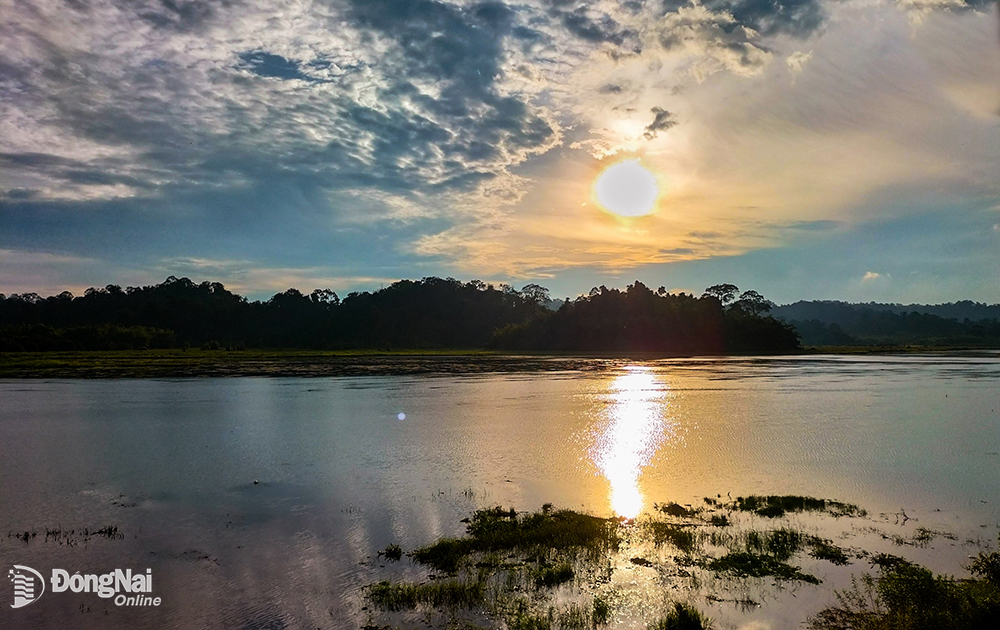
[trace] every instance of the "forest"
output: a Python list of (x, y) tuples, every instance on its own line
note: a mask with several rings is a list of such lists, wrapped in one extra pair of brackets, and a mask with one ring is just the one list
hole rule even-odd
[(803, 344), (811, 346), (856, 346), (903, 345), (1000, 348), (1000, 306), (964, 301), (938, 305), (862, 303), (858, 304), (836, 301), (801, 301), (788, 305), (775, 307), (771, 312), (775, 317), (794, 326), (801, 336)]
[(700, 296), (649, 289), (638, 280), (623, 290), (601, 286), (573, 300), (552, 301), (546, 288), (531, 283), (518, 291), (509, 285), (430, 277), (419, 280), (401, 280), (374, 292), (351, 292), (342, 299), (333, 291), (321, 288), (306, 294), (291, 288), (264, 301), (250, 301), (215, 282), (198, 282), (171, 276), (159, 285), (123, 288), (116, 285), (89, 289), (80, 297), (67, 292), (44, 298), (33, 293), (0, 296), (0, 352), (193, 348), (238, 350), (248, 348), (302, 348), (331, 350), (490, 349), (509, 351), (616, 352), (648, 352), (672, 355), (787, 352), (799, 350), (799, 338), (794, 328), (767, 315), (775, 305), (753, 290), (740, 293), (734, 285), (715, 285)]

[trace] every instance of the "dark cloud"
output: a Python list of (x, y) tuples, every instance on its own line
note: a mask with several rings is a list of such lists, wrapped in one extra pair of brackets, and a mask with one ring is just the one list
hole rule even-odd
[(664, 131), (678, 124), (670, 112), (659, 107), (654, 107), (650, 110), (654, 115), (653, 121), (645, 127), (644, 133), (644, 137), (649, 140), (654, 139), (657, 135), (659, 131)]
[(621, 47), (627, 42), (631, 42), (631, 48), (638, 50), (637, 33), (633, 30), (624, 28), (610, 15), (592, 8), (584, 3), (579, 3), (574, 0), (547, 0), (546, 4), (549, 8), (549, 15), (557, 19), (567, 31), (579, 39), (592, 43), (608, 43)]
[(181, 31), (191, 31), (196, 30), (205, 25), (216, 15), (216, 7), (226, 7), (233, 3), (226, 0), (215, 2), (203, 0), (154, 0), (150, 2), (124, 2), (124, 7), (133, 8), (139, 18), (159, 28)]
[[(762, 35), (785, 34), (801, 38), (807, 37), (824, 25), (828, 16), (823, 7), (823, 0), (705, 0), (701, 5), (715, 12), (724, 12), (730, 14), (735, 20), (728, 28), (742, 26), (750, 28)], [(691, 5), (690, 0), (663, 0), (663, 6), (666, 13), (675, 12), (681, 7)]]
[(624, 87), (617, 84), (613, 84), (609, 83), (604, 85), (599, 88), (599, 93), (604, 94), (620, 94), (624, 91)]

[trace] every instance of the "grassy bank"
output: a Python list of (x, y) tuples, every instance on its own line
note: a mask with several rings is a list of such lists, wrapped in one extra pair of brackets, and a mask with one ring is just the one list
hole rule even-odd
[[(659, 504), (636, 520), (601, 518), (547, 505), (537, 512), (522, 513), (496, 507), (477, 511), (466, 519), (466, 536), (444, 538), (405, 553), (391, 545), (393, 562), (411, 562), (413, 569), (371, 583), (364, 591), (369, 629), (410, 628), (415, 620), (430, 627), (556, 630), (581, 630), (632, 624), (640, 618), (649, 630), (727, 628), (705, 612), (729, 604), (736, 610), (757, 610), (780, 592), (792, 590), (810, 598), (829, 599), (831, 588), (811, 572), (830, 573), (825, 567), (870, 566), (874, 573), (858, 568), (850, 588), (835, 593), (835, 603), (814, 613), (805, 621), (812, 630), (860, 630), (1000, 627), (1000, 553), (980, 551), (967, 567), (973, 577), (961, 579), (936, 574), (900, 556), (840, 545), (811, 531), (819, 522), (836, 523), (844, 532), (871, 529), (872, 518), (864, 509), (848, 503), (802, 496), (752, 496), (733, 499), (705, 498), (701, 505)], [(952, 543), (954, 535), (917, 528), (911, 536), (883, 532), (882, 538), (904, 549), (925, 548), (937, 535)], [(646, 583), (639, 606), (627, 586)], [(763, 601), (749, 600), (750, 592), (759, 592)], [(390, 558), (389, 548), (379, 556)]]

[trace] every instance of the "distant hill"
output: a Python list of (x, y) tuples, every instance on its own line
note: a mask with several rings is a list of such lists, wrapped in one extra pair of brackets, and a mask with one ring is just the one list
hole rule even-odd
[(1000, 347), (1000, 306), (967, 301), (935, 305), (867, 303), (851, 303), (840, 301), (800, 301), (772, 309), (772, 315), (794, 326), (801, 336), (804, 345), (896, 345), (903, 344), (984, 347)]
[(933, 315), (947, 319), (978, 321), (985, 320), (1000, 320), (1000, 303), (992, 305), (966, 300), (956, 302), (932, 305), (918, 304), (878, 303), (874, 302), (864, 303), (851, 303), (840, 301), (799, 301), (792, 304), (779, 306), (771, 310), (773, 316), (787, 320), (807, 320), (814, 319), (827, 323), (839, 323), (843, 326), (843, 320), (852, 318), (859, 309), (897, 313), (917, 313)]

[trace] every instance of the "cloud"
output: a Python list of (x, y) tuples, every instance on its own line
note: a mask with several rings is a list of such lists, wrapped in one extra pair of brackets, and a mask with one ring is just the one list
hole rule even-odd
[[(158, 277), (166, 259), (239, 262), (205, 271), (233, 276), (249, 268), (277, 270), (246, 281), (271, 285), (271, 278), (388, 278), (413, 272), (555, 273), (566, 268), (609, 268), (729, 255), (811, 238), (922, 202), (929, 194), (996, 198), (996, 36), (983, 0), (959, 6), (950, 0), (905, 0), (891, 5), (823, 0), (733, 0), (638, 2), (369, 0), (242, 0), (238, 2), (113, 0), (89, 3), (37, 0), (8, 6), (0, 34), (0, 247), (103, 259), (84, 264), (125, 273), (131, 266)], [(657, 174), (663, 192), (656, 215), (626, 225), (588, 206), (592, 180), (612, 157), (641, 157)], [(912, 12), (930, 16), (917, 32), (908, 21)]]
[(644, 135), (647, 139), (651, 139), (656, 138), (659, 131), (664, 131), (678, 124), (671, 113), (659, 107), (654, 107), (650, 110), (654, 115), (654, 120), (645, 128)]
[(786, 64), (789, 70), (793, 75), (801, 73), (807, 62), (812, 58), (813, 53), (811, 50), (807, 53), (801, 51), (797, 51), (786, 57)]
[(878, 273), (878, 272), (867, 271), (862, 278), (862, 281), (868, 282), (877, 280), (885, 278), (889, 278), (887, 274)]
[(742, 23), (730, 13), (715, 11), (706, 5), (694, 4), (689, 6), (682, 6), (664, 17), (660, 26), (659, 43), (667, 51), (681, 52), (701, 59), (692, 67), (692, 73), (701, 81), (711, 74), (724, 70), (743, 76), (759, 75), (772, 58), (773, 54), (765, 48), (756, 44), (758, 32), (751, 27)]

